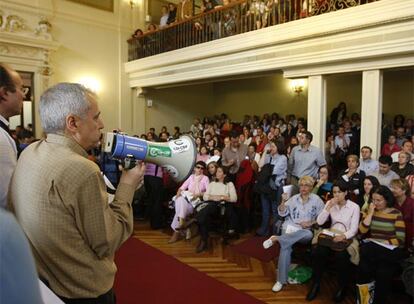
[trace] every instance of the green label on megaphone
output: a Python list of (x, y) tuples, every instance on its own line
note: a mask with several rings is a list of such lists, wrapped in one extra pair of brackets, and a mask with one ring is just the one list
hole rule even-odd
[(148, 148), (148, 156), (155, 158), (156, 157), (171, 157), (172, 153), (170, 147), (158, 146), (149, 145)]

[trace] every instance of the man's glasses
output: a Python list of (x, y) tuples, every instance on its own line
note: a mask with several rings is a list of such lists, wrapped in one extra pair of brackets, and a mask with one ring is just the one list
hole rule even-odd
[(205, 169), (201, 166), (197, 166), (194, 168), (201, 169)]

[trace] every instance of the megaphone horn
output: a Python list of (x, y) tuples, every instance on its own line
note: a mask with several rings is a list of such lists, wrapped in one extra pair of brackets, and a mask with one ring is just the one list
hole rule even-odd
[(195, 143), (192, 137), (184, 135), (177, 139), (167, 142), (152, 142), (118, 133), (107, 132), (105, 136), (105, 144), (104, 151), (109, 153), (113, 159), (123, 160), (127, 159), (140, 160), (158, 165), (166, 169), (175, 182), (179, 182), (183, 181), (192, 173), (196, 160), (197, 152)]

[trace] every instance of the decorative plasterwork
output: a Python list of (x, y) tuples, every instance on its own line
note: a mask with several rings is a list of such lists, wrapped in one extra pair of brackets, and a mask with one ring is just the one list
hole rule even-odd
[(29, 66), (43, 76), (50, 76), (52, 72), (50, 64), (50, 55), (51, 51), (55, 51), (59, 45), (54, 41), (50, 31), (52, 26), (44, 16), (38, 16), (39, 20), (35, 28), (30, 27), (24, 18), (13, 12), (5, 12), (0, 9), (0, 61), (8, 63)]
[(360, 71), (364, 69), (414, 64), (414, 1), (396, 0), (385, 0), (344, 10), (304, 19), (206, 43), (126, 63), (124, 68), (129, 75), (130, 87), (146, 87), (186, 82), (203, 79), (213, 79), (219, 77), (277, 70), (282, 70), (290, 77), (301, 77), (318, 73), (337, 73), (343, 71)]

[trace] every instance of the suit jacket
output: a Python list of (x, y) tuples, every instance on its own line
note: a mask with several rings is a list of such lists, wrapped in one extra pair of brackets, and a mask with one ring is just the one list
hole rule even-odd
[(183, 21), (192, 17), (193, 13), (193, 5), (192, 0), (182, 0), (177, 6), (177, 13), (176, 20), (179, 21)]
[(21, 155), (11, 182), (10, 195), (11, 204), (17, 218), (31, 244), (40, 277), (48, 282), (52, 290), (60, 296), (68, 298), (94, 298), (107, 292), (112, 288), (116, 269), (113, 259), (115, 252), (133, 231), (133, 218), (131, 204), (135, 188), (120, 182), (113, 201), (109, 206), (106, 187), (98, 166), (87, 158), (87, 152), (71, 138), (54, 134), (48, 134), (47, 139), (35, 143), (26, 148)]

